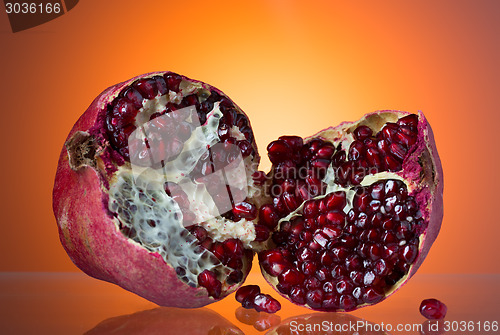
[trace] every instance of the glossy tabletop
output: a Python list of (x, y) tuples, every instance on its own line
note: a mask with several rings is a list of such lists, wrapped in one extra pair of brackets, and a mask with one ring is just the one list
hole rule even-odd
[[(448, 305), (448, 313), (445, 320), (450, 329), (446, 334), (500, 334), (495, 326), (500, 320), (500, 274), (483, 275), (459, 274), (418, 274), (396, 294), (375, 306), (361, 309), (352, 313), (312, 313), (308, 309), (294, 305), (280, 298), (282, 309), (270, 319), (266, 320), (266, 315), (254, 315), (240, 308), (233, 296), (204, 308), (192, 309), (161, 308), (114, 285), (91, 278), (81, 273), (0, 273), (0, 334), (241, 334), (271, 334), (280, 329), (280, 334), (382, 334), (391, 334), (421, 334), (420, 326), (426, 321), (417, 311), (422, 299), (436, 297)], [(265, 293), (274, 293), (258, 274), (252, 273), (246, 282), (260, 285)], [(265, 331), (266, 323), (274, 325)], [(248, 324), (254, 322), (260, 322), (257, 326)], [(281, 320), (281, 325), (276, 324)]]

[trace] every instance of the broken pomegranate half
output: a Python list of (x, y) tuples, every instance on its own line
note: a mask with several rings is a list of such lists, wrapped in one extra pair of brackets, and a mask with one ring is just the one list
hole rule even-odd
[(75, 264), (91, 276), (114, 283), (160, 305), (179, 307), (199, 307), (223, 298), (241, 286), (250, 270), (253, 254), (257, 251), (264, 276), (283, 296), (296, 303), (316, 310), (346, 311), (377, 303), (394, 292), (413, 275), (422, 262), (439, 231), (442, 217), (442, 172), (431, 129), (424, 116), (395, 111), (382, 111), (369, 114), (359, 121), (327, 129), (309, 138), (283, 136), (268, 145), (268, 154), (273, 166), (268, 174), (258, 170), (259, 156), (249, 119), (238, 106), (221, 91), (207, 84), (170, 72), (156, 72), (137, 77), (111, 87), (98, 96), (71, 130), (60, 157), (53, 194), (53, 205), (62, 244)]
[(171, 72), (156, 72), (137, 77), (109, 88), (98, 96), (74, 126), (61, 153), (53, 194), (53, 205), (62, 243), (74, 263), (89, 275), (114, 283), (160, 305), (178, 307), (201, 307), (226, 296), (238, 288), (250, 270), (253, 256), (251, 245), (255, 238), (254, 220), (258, 210), (252, 196), (258, 191), (250, 177), (260, 161), (248, 118), (234, 102), (216, 88)]
[(268, 154), (273, 166), (266, 183), (271, 198), (260, 209), (258, 222), (273, 232), (264, 251), (259, 252), (260, 267), (267, 281), (285, 297), (297, 304), (317, 310), (328, 311), (349, 311), (379, 302), (393, 293), (417, 271), (439, 231), (442, 219), (442, 172), (431, 129), (424, 116), (395, 111), (380, 111), (367, 115), (357, 122), (346, 122), (335, 128), (328, 128), (305, 140), (295, 136), (283, 136), (268, 145)]

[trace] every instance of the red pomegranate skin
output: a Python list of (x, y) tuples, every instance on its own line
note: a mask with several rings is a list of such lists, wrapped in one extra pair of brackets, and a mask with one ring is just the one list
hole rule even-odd
[[(417, 184), (415, 198), (424, 217), (428, 218), (426, 227), (422, 229), (420, 237), (419, 253), (406, 276), (401, 279), (377, 304), (389, 297), (401, 288), (417, 271), (426, 257), (440, 230), (443, 217), (443, 192), (444, 188), (442, 167), (435, 142), (433, 132), (423, 113), (419, 110), (418, 138), (411, 153), (405, 158), (401, 170), (395, 173), (403, 178)], [(384, 120), (383, 114), (391, 114), (401, 118), (412, 113), (396, 110), (381, 110), (364, 115), (360, 120), (352, 122), (343, 122), (337, 126), (324, 129), (315, 134), (304, 139), (304, 143), (318, 137), (335, 142), (345, 134), (347, 128), (353, 129), (359, 124), (364, 124), (367, 119), (377, 119)], [(289, 299), (287, 295), (280, 292), (276, 287), (276, 278), (269, 275), (261, 265), (261, 271), (267, 282), (284, 298)], [(421, 181), (421, 172), (426, 168), (425, 175), (432, 176), (431, 180)], [(305, 304), (301, 306), (315, 310), (328, 312), (332, 310), (320, 308), (313, 308)], [(359, 305), (350, 311), (372, 305), (370, 304)], [(423, 167), (418, 163), (422, 157), (424, 162)], [(345, 311), (340, 308), (334, 311)], [(383, 124), (387, 121), (379, 121)], [(373, 121), (367, 123), (373, 125)]]
[[(214, 298), (208, 296), (204, 287), (194, 288), (189, 286), (178, 278), (174, 269), (157, 253), (152, 252), (126, 238), (118, 229), (111, 216), (108, 216), (108, 207), (107, 195), (103, 190), (106, 186), (96, 169), (90, 166), (81, 166), (76, 171), (71, 168), (66, 147), (63, 147), (60, 155), (53, 192), (53, 210), (57, 221), (60, 240), (64, 248), (75, 265), (88, 275), (117, 285), (161, 306), (188, 308), (195, 308), (204, 306), (214, 302)], [(76, 123), (68, 135), (67, 141), (78, 131), (89, 131), (96, 123), (103, 122), (101, 112), (118, 94), (123, 88), (140, 78), (163, 74), (167, 72), (155, 72), (139, 76), (113, 86), (102, 92), (92, 103)], [(237, 289), (236, 285), (222, 292), (221, 299)], [(198, 81), (188, 79), (192, 82)]]

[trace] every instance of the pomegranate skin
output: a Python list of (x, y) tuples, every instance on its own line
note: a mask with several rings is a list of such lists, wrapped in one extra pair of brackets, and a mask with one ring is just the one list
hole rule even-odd
[[(67, 138), (66, 145), (61, 152), (56, 173), (53, 194), (53, 209), (57, 224), (61, 243), (74, 264), (89, 276), (115, 284), (161, 306), (185, 308), (198, 308), (217, 301), (208, 295), (206, 289), (202, 287), (194, 288), (181, 281), (174, 270), (158, 253), (150, 252), (140, 245), (125, 237), (119, 230), (107, 207), (108, 203), (107, 193), (102, 190), (107, 188), (107, 181), (103, 171), (103, 165), (107, 166), (106, 157), (101, 157), (99, 164), (92, 160), (76, 163), (68, 154), (68, 148), (77, 133), (87, 134), (90, 130), (95, 138), (102, 139), (104, 131), (104, 119), (102, 111), (119, 93), (124, 88), (140, 78), (162, 75), (168, 72), (154, 72), (135, 77), (104, 90), (92, 103), (74, 125)], [(233, 285), (224, 290), (218, 300), (228, 295), (237, 289), (239, 285)], [(243, 272), (245, 278), (250, 270), (252, 260)], [(222, 94), (218, 89), (210, 88)], [(193, 83), (197, 80), (187, 79)], [(96, 133), (95, 128), (99, 129)]]
[[(431, 127), (423, 113), (419, 110), (418, 119), (418, 139), (412, 150), (404, 160), (401, 171), (395, 173), (404, 179), (410, 181), (414, 186), (412, 190), (417, 192), (416, 198), (420, 210), (427, 222), (427, 226), (420, 231), (418, 255), (406, 275), (397, 282), (390, 290), (386, 292), (382, 299), (373, 304), (377, 304), (389, 297), (402, 287), (417, 271), (426, 257), (440, 230), (443, 217), (443, 171)], [(396, 110), (381, 110), (367, 114), (358, 121), (350, 122), (344, 122), (335, 127), (330, 127), (304, 139), (304, 143), (319, 137), (329, 141), (335, 142), (342, 138), (346, 133), (352, 133), (359, 125), (368, 125), (379, 129), (387, 122), (395, 122), (400, 118), (412, 114), (407, 112)], [(261, 263), (261, 271), (267, 282), (283, 297), (290, 300), (289, 296), (277, 289), (278, 279), (267, 273)], [(332, 310), (320, 307), (315, 308), (303, 303), (304, 307), (320, 311), (332, 312)], [(372, 305), (367, 303), (348, 310), (352, 311), (364, 307)], [(347, 311), (337, 307), (335, 311)], [(418, 162), (423, 162), (422, 167)]]

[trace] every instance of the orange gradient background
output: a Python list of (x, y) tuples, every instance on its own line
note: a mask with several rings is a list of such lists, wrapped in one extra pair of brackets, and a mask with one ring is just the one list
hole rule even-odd
[[(366, 113), (379, 109), (422, 110), (433, 127), (445, 175), (444, 218), (441, 232), (422, 268), (420, 273), (500, 273), (499, 241), (500, 222), (497, 210), (500, 189), (498, 144), (500, 76), (498, 62), (500, 58), (500, 1), (307, 1), (261, 0), (244, 2), (226, 1), (175, 1), (131, 0), (109, 1), (85, 0), (60, 18), (26, 31), (11, 33), (6, 13), (0, 13), (1, 68), (2, 163), (0, 167), (3, 180), (1, 197), (2, 233), (0, 271), (78, 271), (61, 247), (51, 207), (51, 194), (58, 157), (69, 130), (95, 97), (107, 87), (142, 73), (159, 70), (171, 70), (209, 83), (223, 90), (249, 115), (260, 150), (264, 156), (267, 143), (283, 134), (307, 136), (344, 120), (356, 120)], [(270, 165), (265, 156), (261, 168), (267, 170)]]

